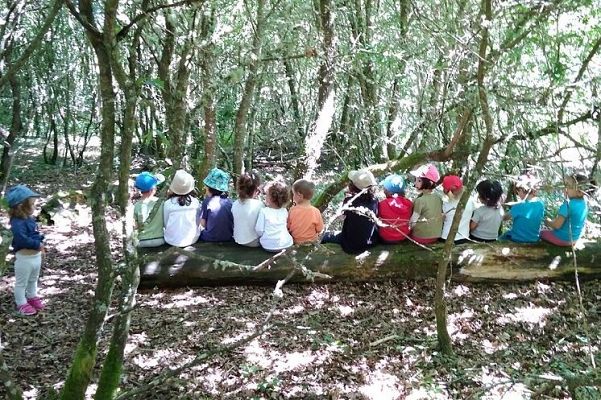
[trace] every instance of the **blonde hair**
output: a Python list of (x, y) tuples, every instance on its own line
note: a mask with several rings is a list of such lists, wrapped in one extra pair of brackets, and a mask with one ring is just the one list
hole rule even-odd
[(24, 219), (28, 218), (33, 214), (35, 201), (33, 197), (30, 197), (13, 207), (9, 208), (9, 216), (12, 218), (17, 218)]

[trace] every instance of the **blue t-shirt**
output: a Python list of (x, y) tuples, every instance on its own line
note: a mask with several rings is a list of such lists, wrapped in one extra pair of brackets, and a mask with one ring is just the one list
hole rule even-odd
[(530, 200), (525, 200), (512, 206), (509, 212), (512, 218), (513, 222), (511, 230), (505, 233), (502, 238), (521, 243), (534, 243), (539, 241), (539, 237), (540, 229), (544, 214), (544, 205), (542, 201), (538, 199), (534, 199)]
[(201, 219), (206, 220), (206, 225), (200, 236), (200, 240), (212, 242), (224, 242), (233, 240), (233, 226), (232, 203), (229, 198), (218, 196), (211, 196), (204, 199), (201, 206)]
[[(588, 207), (584, 198), (571, 198), (568, 203), (567, 199), (559, 208), (558, 215), (563, 216), (565, 220), (560, 228), (554, 230), (555, 235), (560, 239), (567, 242), (573, 242), (579, 239), (586, 222), (586, 219), (588, 211)], [(570, 232), (570, 227), (571, 229), (571, 235)]]
[(14, 217), (10, 219), (11, 229), (13, 235), (12, 246), (14, 251), (16, 252), (22, 249), (26, 249), (39, 250), (41, 244), (44, 239), (44, 235), (40, 234), (36, 221), (32, 217), (24, 218), (26, 219)]

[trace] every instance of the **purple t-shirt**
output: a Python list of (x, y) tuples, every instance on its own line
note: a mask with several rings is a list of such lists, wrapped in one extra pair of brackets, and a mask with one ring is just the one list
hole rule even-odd
[(211, 196), (204, 199), (201, 206), (201, 219), (206, 220), (206, 225), (200, 236), (200, 241), (218, 242), (233, 241), (233, 216), (231, 211), (232, 203), (230, 199), (219, 196)]

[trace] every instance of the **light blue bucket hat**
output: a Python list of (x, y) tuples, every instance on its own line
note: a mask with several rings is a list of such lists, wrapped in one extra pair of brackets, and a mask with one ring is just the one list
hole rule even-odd
[(6, 199), (10, 208), (15, 207), (27, 199), (31, 197), (41, 197), (41, 195), (33, 191), (23, 184), (19, 184), (9, 189), (6, 195)]
[(202, 182), (208, 187), (222, 192), (228, 192), (229, 186), (230, 175), (226, 172), (218, 168), (213, 168)]
[(399, 194), (404, 193), (405, 189), (405, 183), (403, 177), (397, 174), (391, 174), (384, 179), (380, 184), (389, 192), (395, 194)]

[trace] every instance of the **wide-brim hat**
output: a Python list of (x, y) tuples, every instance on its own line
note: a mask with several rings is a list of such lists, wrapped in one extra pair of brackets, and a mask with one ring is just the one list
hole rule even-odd
[(228, 192), (229, 186), (230, 175), (226, 172), (218, 168), (214, 168), (210, 170), (207, 176), (202, 182), (208, 187), (222, 192)]
[(540, 179), (534, 175), (530, 174), (524, 174), (515, 179), (514, 180), (516, 188), (521, 188), (527, 191), (537, 191), (541, 184), (541, 179)]
[(463, 183), (460, 177), (455, 175), (448, 175), (443, 178), (442, 185), (444, 191), (446, 192), (463, 188)]
[(33, 191), (23, 184), (20, 184), (13, 187), (8, 190), (6, 195), (6, 199), (10, 208), (15, 207), (27, 199), (31, 197), (41, 197), (41, 195)]
[(195, 182), (194, 177), (188, 173), (184, 170), (180, 169), (181, 170), (176, 171), (175, 175), (170, 185), (169, 189), (174, 193), (178, 195), (186, 195), (194, 190)]
[(402, 176), (397, 174), (391, 174), (384, 179), (381, 183), (385, 190), (391, 193), (395, 194), (399, 194), (404, 192), (405, 186), (405, 182)]
[(423, 178), (428, 179), (436, 184), (440, 178), (440, 175), (436, 167), (432, 164), (427, 164), (421, 166), (415, 170), (411, 171), (410, 174), (418, 178)]
[(362, 169), (360, 170), (353, 170), (349, 172), (348, 176), (349, 178), (357, 188), (361, 190), (377, 184), (376, 180), (372, 172), (366, 169)]
[(135, 187), (143, 192), (149, 191), (157, 186), (163, 182), (164, 182), (165, 178), (162, 174), (156, 174), (154, 175), (148, 171), (144, 171), (137, 176), (135, 180)]

